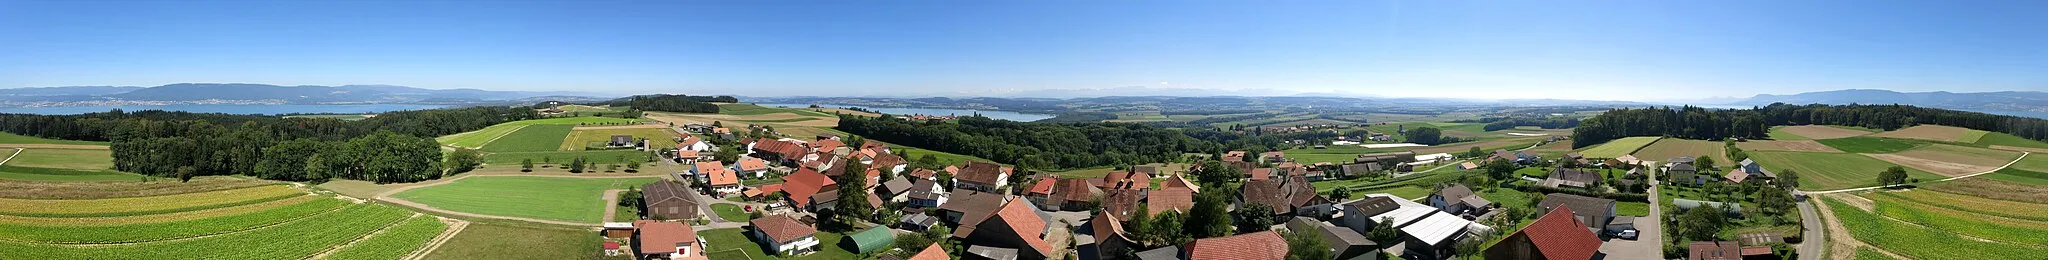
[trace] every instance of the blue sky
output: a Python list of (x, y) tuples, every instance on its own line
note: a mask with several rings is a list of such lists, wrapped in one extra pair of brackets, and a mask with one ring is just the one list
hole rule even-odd
[(1216, 89), (1218, 93), (1337, 93), (1402, 97), (1551, 98), (1610, 100), (1666, 100), (1859, 88), (1959, 92), (2048, 89), (2047, 1), (1180, 1), (882, 1), (806, 1), (50, 1), (0, 0), (0, 88), (88, 85), (156, 85), (185, 82), (228, 82), (291, 85), (388, 84), (435, 88), (757, 95), (994, 95), (1052, 89), (1091, 89), (1129, 87)]

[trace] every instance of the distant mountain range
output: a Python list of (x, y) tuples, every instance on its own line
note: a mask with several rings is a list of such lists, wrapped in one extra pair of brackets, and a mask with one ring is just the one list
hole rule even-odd
[(213, 103), (314, 104), (357, 104), (366, 103), (399, 104), (413, 103), (452, 104), (525, 100), (539, 98), (574, 100), (602, 100), (605, 95), (585, 92), (552, 91), (546, 92), (524, 91), (494, 91), (474, 89), (429, 89), (401, 86), (379, 85), (307, 86), (285, 86), (258, 84), (216, 83), (181, 83), (152, 87), (81, 86), (0, 89), (0, 104), (49, 106), (133, 103), (174, 103), (203, 101)]
[(1776, 95), (1764, 94), (1733, 102), (1725, 103), (1720, 105), (1745, 106), (1760, 106), (1775, 103), (1802, 104), (1899, 104), (1938, 108), (2035, 117), (2048, 116), (2048, 92), (2032, 91), (2016, 91), (1961, 93), (1941, 91), (1933, 92), (1900, 92), (1885, 90), (1861, 89), (1842, 90), (1804, 93), (1789, 95)]

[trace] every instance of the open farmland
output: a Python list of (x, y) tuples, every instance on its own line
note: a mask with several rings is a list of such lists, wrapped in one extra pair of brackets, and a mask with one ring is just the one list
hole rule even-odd
[(1807, 152), (1842, 152), (1813, 140), (1750, 140), (1745, 142), (1738, 142), (1737, 147), (1747, 151), (1784, 151)]
[(2048, 204), (2048, 186), (2032, 185), (1981, 178), (1966, 178), (1923, 186), (1925, 189), (1955, 194), (1967, 195), (1975, 197), (2040, 204)]
[(629, 150), (603, 150), (601, 151), (556, 151), (491, 153), (484, 156), (484, 163), (494, 165), (506, 165), (512, 167), (517, 167), (525, 160), (531, 159), (537, 166), (543, 164), (566, 164), (577, 157), (586, 158), (592, 161), (603, 164), (619, 163), (622, 157), (626, 162), (638, 162), (642, 163), (649, 162), (649, 153), (645, 151)]
[(656, 128), (592, 129), (580, 129), (570, 132), (564, 141), (559, 144), (559, 150), (569, 151), (576, 150), (584, 150), (593, 145), (601, 147), (611, 140), (612, 135), (627, 135), (639, 139), (646, 139), (652, 148), (674, 148), (677, 144), (674, 138), (680, 136), (675, 131), (665, 127)]
[(1695, 157), (1704, 156), (1710, 156), (1719, 162), (1731, 162), (1726, 156), (1725, 143), (1712, 141), (1670, 138), (1663, 138), (1633, 153), (1637, 158), (1671, 158), (1683, 156)]
[(551, 225), (533, 225), (480, 222), (472, 222), (460, 232), (449, 238), (445, 244), (425, 255), (425, 259), (597, 259), (597, 250), (602, 242), (602, 237), (594, 235), (588, 229)]
[[(1935, 125), (1920, 125), (1871, 135), (1877, 137), (1902, 138), (1934, 141), (1953, 142), (1957, 141), (1966, 134), (1972, 134), (1973, 130), (1959, 127)], [(1982, 131), (1975, 131), (1974, 135), (1980, 139), (1984, 135)]]
[(118, 182), (49, 182), (8, 180), (0, 179), (0, 198), (23, 199), (100, 199), (156, 196), (243, 188), (255, 186), (275, 184), (275, 181), (247, 179), (223, 176), (203, 176), (182, 182), (174, 179), (145, 182), (126, 181)]
[(86, 149), (0, 148), (0, 158), (8, 158), (0, 166), (0, 179), (39, 181), (134, 181), (143, 178), (139, 175), (111, 170), (112, 162), (109, 150)]
[(1866, 135), (1874, 132), (1866, 129), (1819, 125), (1801, 125), (1799, 126), (1791, 126), (1775, 127), (1770, 130), (1769, 134), (1773, 139), (1784, 140), (1829, 139), (1841, 138)]
[(1857, 240), (1883, 249), (1887, 251), (1915, 258), (1930, 259), (2037, 259), (2043, 248), (1979, 240), (1942, 230), (1912, 224), (1880, 215), (1851, 205), (1833, 197), (1823, 197), (1824, 202), (1834, 218)]
[[(1631, 154), (1656, 141), (1662, 137), (1628, 137), (1609, 141), (1583, 150), (1580, 153), (1587, 158), (1614, 158)], [(1687, 155), (1690, 156), (1698, 156), (1696, 155)]]
[(1986, 146), (1995, 149), (2018, 151), (2048, 152), (2048, 142), (2044, 142), (2022, 138), (2014, 135), (2003, 133), (1991, 132), (1986, 134), (1979, 140), (1973, 143), (1977, 145)]
[(474, 131), (438, 137), (435, 140), (445, 145), (474, 148), (479, 148), (492, 141), (526, 126), (533, 125), (615, 125), (636, 124), (644, 120), (638, 119), (610, 118), (602, 117), (560, 117), (554, 118), (526, 120), (502, 123)]
[[(2048, 247), (2048, 236), (2038, 235), (2048, 231), (2048, 222), (2008, 218), (1940, 207), (1912, 201), (1880, 196), (1867, 195), (1863, 196), (1875, 202), (1875, 212), (1886, 217), (1960, 235), (2037, 248)], [(2048, 207), (2048, 205), (2034, 205), (2031, 207)], [(1907, 193), (1924, 191), (1904, 191)]]
[(1851, 153), (1892, 153), (1904, 151), (1926, 144), (1926, 142), (1913, 140), (1901, 139), (1860, 136), (1843, 138), (1818, 140), (1818, 142), (1841, 151)]
[(529, 125), (505, 135), (484, 145), (481, 150), (488, 152), (524, 152), (557, 151), (574, 127), (573, 125)]
[[(5, 200), (3, 207), (16, 212), (0, 213), (0, 259), (303, 259), (337, 251), (381, 250), (357, 246), (373, 246), (377, 243), (352, 243), (402, 221), (440, 223), (429, 216), (423, 216), (401, 209), (374, 204), (363, 204), (322, 195), (309, 195), (298, 189), (281, 185), (265, 185), (260, 187), (111, 199), (71, 200)], [(430, 237), (442, 233), (440, 227), (409, 227), (402, 231), (382, 234), (410, 234), (425, 233)], [(53, 217), (19, 214), (14, 209), (35, 209), (41, 213), (59, 212), (75, 216)], [(244, 201), (252, 198), (261, 202), (221, 207), (208, 207), (224, 202)], [(397, 259), (417, 250), (407, 250), (401, 255), (382, 254), (374, 259)], [(293, 197), (280, 200), (259, 199), (281, 192)], [(66, 205), (62, 207), (21, 208), (37, 204)], [(156, 183), (152, 185), (188, 187), (169, 183)], [(146, 214), (134, 214), (140, 211), (156, 211)], [(416, 249), (420, 243), (409, 243)], [(62, 188), (92, 188), (88, 186)]]
[(1940, 144), (1933, 144), (1902, 152), (1889, 154), (1868, 154), (1873, 157), (1906, 166), (1947, 176), (1959, 176), (1991, 171), (2018, 159), (2021, 153), (2008, 151)]
[[(1768, 169), (1774, 170), (1793, 169), (1799, 173), (1799, 180), (1802, 189), (1821, 190), (1874, 186), (1878, 184), (1876, 176), (1894, 164), (1859, 154), (1798, 152), (1773, 152), (1758, 151), (1749, 153), (1750, 157)], [(1909, 167), (1905, 169), (1910, 178), (1935, 179), (1942, 176)]]
[(604, 208), (611, 206), (603, 201), (602, 194), (604, 190), (636, 187), (656, 180), (656, 178), (579, 178), (512, 176), (477, 176), (463, 178), (446, 184), (412, 189), (391, 196), (393, 197), (423, 204), (445, 210), (492, 215), (594, 223), (602, 221)]
[(47, 144), (70, 145), (84, 145), (105, 146), (109, 144), (108, 142), (90, 141), (59, 140), (19, 135), (11, 133), (0, 132), (0, 144)]

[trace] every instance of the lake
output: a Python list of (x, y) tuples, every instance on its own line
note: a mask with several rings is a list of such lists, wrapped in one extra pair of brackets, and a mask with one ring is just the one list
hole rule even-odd
[(203, 113), (254, 114), (317, 113), (360, 113), (365, 114), (404, 110), (416, 110), (442, 108), (448, 105), (396, 104), (359, 104), (337, 105), (232, 105), (210, 104), (191, 104), (189, 105), (138, 105), (116, 106), (67, 106), (45, 107), (0, 107), (0, 113), (59, 115), (105, 112), (115, 109), (127, 111), (154, 110), (181, 111)]
[[(947, 115), (964, 116), (978, 113), (987, 118), (1026, 122), (1035, 121), (1055, 117), (1052, 115), (1024, 113), (1007, 111), (960, 109), (926, 108), (896, 108), (830, 104), (818, 104), (819, 106), (836, 108), (845, 107), (853, 107), (886, 114), (903, 115), (921, 114), (926, 115)], [(808, 108), (810, 104), (757, 104), (761, 106), (799, 108)]]

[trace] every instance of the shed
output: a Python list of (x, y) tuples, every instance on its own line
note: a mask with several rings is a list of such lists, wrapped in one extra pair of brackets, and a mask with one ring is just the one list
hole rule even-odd
[(851, 244), (853, 249), (860, 253), (867, 253), (875, 250), (888, 248), (894, 241), (894, 235), (889, 228), (882, 227), (876, 227), (856, 233), (847, 237), (846, 243)]

